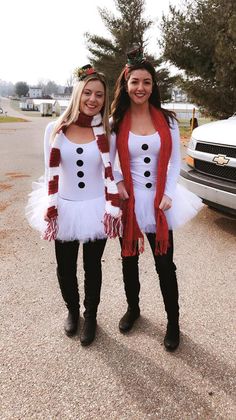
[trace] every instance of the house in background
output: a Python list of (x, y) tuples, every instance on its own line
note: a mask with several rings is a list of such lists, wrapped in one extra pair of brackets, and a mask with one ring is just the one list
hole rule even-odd
[(42, 88), (40, 87), (29, 87), (29, 91), (28, 94), (29, 98), (38, 98), (42, 97)]
[(175, 112), (178, 119), (186, 120), (190, 120), (192, 118), (193, 114), (193, 109), (195, 113), (195, 118), (199, 118), (202, 116), (200, 111), (198, 107), (196, 105), (186, 102), (171, 102), (169, 103), (163, 103), (162, 106), (164, 108)]
[(23, 111), (32, 111), (36, 110), (34, 108), (33, 99), (26, 98), (22, 100), (19, 103), (19, 108)]
[(19, 105), (20, 109), (24, 111), (36, 111), (40, 112), (42, 116), (46, 116), (45, 115), (49, 116), (55, 113), (55, 117), (60, 115), (64, 112), (67, 107), (69, 103), (69, 99), (58, 99), (30, 98), (25, 98), (25, 100), (20, 102)]
[(188, 97), (186, 92), (183, 91), (180, 87), (174, 86), (171, 91), (171, 98), (173, 102), (186, 102), (188, 101)]
[(60, 115), (65, 111), (68, 106), (70, 100), (68, 99), (57, 99), (57, 101), (59, 109), (59, 115)]

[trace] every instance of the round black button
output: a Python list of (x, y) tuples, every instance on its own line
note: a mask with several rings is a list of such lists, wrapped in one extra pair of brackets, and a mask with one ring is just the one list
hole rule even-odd
[(78, 160), (77, 163), (77, 165), (80, 166), (78, 167), (83, 166), (84, 162), (82, 160)]
[(78, 154), (82, 154), (83, 152), (83, 148), (80, 147), (76, 149), (76, 150)]
[(147, 183), (146, 186), (147, 188), (151, 188), (152, 186), (152, 184), (151, 183)]
[(143, 144), (142, 147), (143, 150), (147, 150), (148, 149), (148, 145), (147, 144)]
[(145, 177), (149, 177), (150, 176), (150, 172), (149, 171), (145, 171), (144, 174)]
[(78, 177), (82, 178), (84, 176), (84, 172), (82, 171), (78, 171), (77, 174)]
[(78, 184), (79, 188), (84, 188), (85, 187), (85, 183), (83, 182), (81, 182)]
[(145, 163), (150, 163), (151, 159), (149, 157), (145, 157), (144, 160)]

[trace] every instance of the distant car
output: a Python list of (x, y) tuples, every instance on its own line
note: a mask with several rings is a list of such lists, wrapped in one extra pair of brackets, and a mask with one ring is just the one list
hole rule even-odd
[(179, 181), (191, 191), (197, 194), (208, 205), (236, 215), (236, 115), (227, 119), (217, 121), (202, 125), (194, 129), (188, 145), (186, 160), (182, 167)]
[(3, 114), (3, 110), (0, 106), (0, 114)]

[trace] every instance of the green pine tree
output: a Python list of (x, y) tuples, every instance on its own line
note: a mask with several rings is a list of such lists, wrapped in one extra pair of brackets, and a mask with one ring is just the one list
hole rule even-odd
[(203, 107), (213, 116), (220, 118), (224, 118), (233, 114), (236, 110), (236, 4), (235, 0), (185, 0), (185, 6), (180, 10), (176, 7), (170, 7), (169, 14), (163, 17), (162, 26), (162, 42), (164, 58), (169, 61), (180, 69), (184, 71), (181, 84), (183, 89), (187, 92), (190, 98), (198, 105)]
[[(91, 64), (106, 75), (108, 82), (111, 97), (112, 99), (115, 83), (122, 69), (126, 63), (126, 52), (135, 45), (139, 45), (144, 49), (145, 55), (155, 66), (161, 62), (151, 55), (146, 53), (147, 41), (145, 38), (145, 32), (150, 28), (153, 23), (152, 21), (144, 18), (143, 15), (145, 8), (145, 0), (114, 0), (115, 6), (119, 15), (117, 16), (105, 8), (99, 8), (100, 15), (104, 23), (110, 34), (110, 39), (104, 37), (87, 33), (85, 35), (89, 52), (89, 60)], [(170, 97), (169, 91), (170, 85), (174, 79), (168, 79), (168, 74), (167, 69), (163, 74), (163, 70), (159, 71), (161, 90), (164, 100)]]

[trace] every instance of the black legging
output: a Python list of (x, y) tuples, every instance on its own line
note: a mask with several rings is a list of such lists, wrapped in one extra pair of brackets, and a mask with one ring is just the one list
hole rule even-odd
[[(173, 261), (173, 232), (169, 230), (169, 245), (167, 253), (168, 254), (156, 256), (154, 252), (155, 250), (155, 233), (150, 233), (146, 234), (148, 240), (151, 247), (155, 263), (155, 267), (159, 277), (161, 291), (168, 319), (171, 322), (177, 322), (179, 316), (178, 293), (178, 287), (176, 275), (176, 267)], [(130, 307), (136, 309), (139, 303), (139, 294), (140, 288), (138, 264), (139, 260), (139, 255), (128, 257), (122, 257), (122, 265), (124, 285), (126, 294), (127, 302)], [(122, 244), (122, 239), (120, 239), (120, 243)]]
[[(77, 276), (77, 262), (79, 246), (80, 245), (79, 241), (71, 241), (63, 242), (55, 239), (55, 249), (57, 264), (57, 275), (62, 295), (68, 309), (72, 311), (79, 311), (79, 296)], [(84, 286), (85, 294), (84, 304), (85, 308), (84, 317), (96, 317), (97, 309), (100, 299), (100, 295), (102, 279), (101, 260), (106, 243), (106, 239), (102, 239), (100, 240), (90, 241), (83, 244), (83, 265), (85, 276)]]

